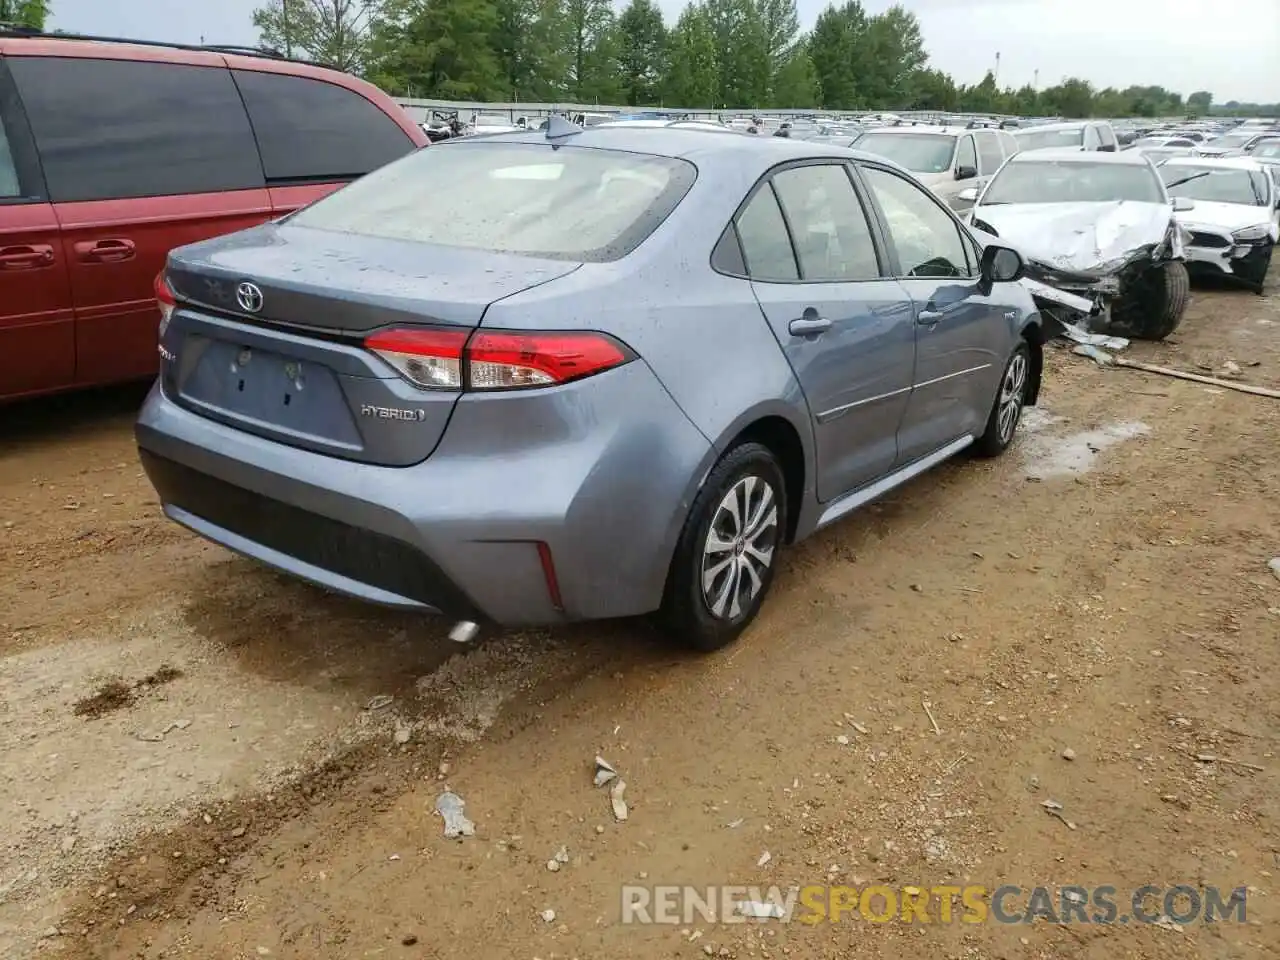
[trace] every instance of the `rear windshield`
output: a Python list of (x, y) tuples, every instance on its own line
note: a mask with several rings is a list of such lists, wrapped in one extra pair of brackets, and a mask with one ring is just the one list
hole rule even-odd
[(853, 144), (858, 148), (882, 156), (913, 172), (920, 173), (940, 173), (950, 170), (952, 157), (955, 151), (956, 137), (944, 134), (875, 133), (867, 131)]
[(1203, 167), (1188, 164), (1165, 165), (1160, 169), (1170, 195), (1208, 202), (1222, 202), (1261, 206), (1268, 202), (1269, 192), (1264, 173), (1243, 169)]
[(1084, 127), (1065, 129), (1043, 130), (1030, 129), (1017, 131), (1015, 135), (1022, 150), (1029, 150), (1047, 148), (1065, 148), (1082, 146), (1084, 141)]
[(981, 200), (982, 205), (1009, 204), (1126, 201), (1153, 203), (1165, 203), (1156, 171), (1147, 165), (1076, 162), (1015, 162), (1007, 164), (993, 180)]
[(359, 235), (574, 261), (602, 262), (619, 259), (635, 249), (673, 211), (696, 179), (696, 167), (684, 160), (621, 151), (548, 144), (469, 142), (464, 140), (425, 148), (378, 170), (296, 213), (289, 221), (300, 226)]

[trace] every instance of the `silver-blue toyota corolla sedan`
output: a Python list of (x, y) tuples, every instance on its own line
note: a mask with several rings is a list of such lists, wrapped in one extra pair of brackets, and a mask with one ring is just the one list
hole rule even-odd
[(751, 623), (770, 587), (779, 550), (964, 449), (995, 456), (1011, 444), (1022, 408), (1036, 400), (1041, 368), (1041, 320), (1019, 279), (1022, 258), (994, 241), (983, 247), (943, 204), (892, 162), (827, 144), (688, 129), (578, 128), (556, 122), (548, 131), (459, 140), (421, 150), (278, 222), (175, 250), (157, 282), (162, 370), (136, 425), (141, 458), (169, 517), (219, 544), (322, 586), (384, 605), (442, 613), (469, 623), (530, 624), (659, 612), (673, 633), (702, 650), (724, 646)]

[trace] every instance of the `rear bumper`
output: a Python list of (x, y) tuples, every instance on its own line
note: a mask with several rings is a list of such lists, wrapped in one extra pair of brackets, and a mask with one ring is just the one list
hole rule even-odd
[[(323, 587), (379, 604), (511, 625), (635, 615), (652, 611), (660, 605), (668, 565), (689, 503), (715, 454), (641, 361), (598, 376), (523, 398), (480, 394), (462, 397), (438, 449), (426, 462), (410, 467), (376, 467), (294, 448), (209, 420), (172, 402), (158, 385), (149, 394), (136, 428), (140, 457), (169, 517), (214, 542)], [(562, 602), (553, 602), (538, 543), (548, 546)]]

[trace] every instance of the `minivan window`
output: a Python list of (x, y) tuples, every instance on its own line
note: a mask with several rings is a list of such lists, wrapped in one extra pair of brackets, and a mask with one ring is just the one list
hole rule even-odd
[(344, 180), (359, 177), (413, 151), (417, 146), (394, 120), (371, 102), (345, 87), (306, 77), (248, 71), (233, 71), (256, 135), (267, 180), (272, 182)]
[(294, 225), (357, 235), (572, 261), (606, 262), (624, 257), (654, 231), (678, 204), (697, 177), (693, 165), (681, 159), (612, 150), (541, 144), (462, 140), (415, 152), (351, 184), (293, 215), (287, 222)]
[(51, 201), (66, 202), (215, 192), (263, 187), (264, 181), (252, 130), (229, 72), (222, 68), (104, 59), (14, 56), (6, 58), (25, 107), (43, 165)]
[(10, 198), (20, 196), (21, 192), (18, 180), (16, 167), (2, 118), (0, 120), (0, 198)]

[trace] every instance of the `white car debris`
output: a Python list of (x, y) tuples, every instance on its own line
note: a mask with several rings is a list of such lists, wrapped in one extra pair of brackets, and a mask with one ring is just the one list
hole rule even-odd
[(1189, 283), (1184, 263), (1186, 232), (1177, 224), (1175, 210), (1194, 205), (1188, 200), (1171, 200), (1155, 166), (1139, 152), (1087, 152), (1068, 148), (1027, 151), (1010, 159), (981, 194), (970, 194), (976, 203), (967, 218), (975, 230), (1019, 248), (1027, 262), (1027, 285), (1043, 311), (1064, 324), (1084, 319), (1096, 330), (1143, 339), (1161, 339), (1177, 328), (1188, 301)]

